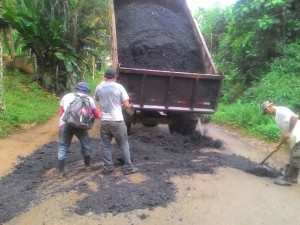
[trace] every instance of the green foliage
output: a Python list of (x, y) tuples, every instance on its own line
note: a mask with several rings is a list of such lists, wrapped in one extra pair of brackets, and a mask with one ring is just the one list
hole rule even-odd
[[(217, 122), (229, 124), (243, 130), (250, 135), (263, 138), (267, 140), (274, 141), (278, 139), (279, 135), (279, 131), (276, 124), (271, 116), (263, 116), (261, 113), (260, 106), (263, 101), (268, 100), (274, 101), (278, 105), (283, 105), (290, 108), (297, 113), (300, 111), (300, 104), (299, 100), (300, 92), (300, 81), (299, 77), (300, 67), (300, 58), (299, 54), (300, 50), (300, 39), (295, 42), (287, 45), (282, 50), (282, 57), (275, 58), (270, 65), (270, 72), (266, 73), (261, 81), (249, 88), (231, 104), (221, 103), (217, 113), (213, 116), (213, 120)], [(227, 100), (225, 95), (224, 95), (222, 99)]]
[[(3, 17), (12, 24), (13, 27), (20, 33), (23, 38), (25, 47), (30, 50), (36, 55), (38, 67), (37, 81), (50, 90), (59, 93), (70, 86), (69, 82), (75, 82), (82, 77), (84, 68), (88, 65), (87, 61), (87, 52), (97, 56), (105, 48), (107, 39), (107, 17), (107, 0), (66, 0), (34, 0), (30, 1), (24, 0), (5, 0), (3, 3)], [(72, 75), (77, 73), (77, 77)]]
[[(5, 70), (4, 73), (4, 90), (6, 106), (6, 111), (0, 111), (0, 139), (10, 134), (18, 128), (25, 124), (31, 124), (42, 123), (48, 120), (52, 116), (58, 113), (59, 109), (59, 98), (54, 95), (49, 93), (46, 89), (42, 88), (37, 82), (32, 82), (31, 78), (26, 75), (24, 75), (17, 71), (9, 72)], [(84, 80), (88, 83), (91, 89), (90, 97), (94, 95), (94, 91), (99, 82), (103, 78), (104, 70), (95, 73), (94, 79), (91, 75), (86, 76)], [(70, 87), (70, 91), (74, 90), (75, 85)]]
[(275, 141), (280, 137), (280, 133), (274, 120), (271, 116), (263, 115), (261, 110), (260, 105), (252, 102), (248, 103), (242, 103), (241, 101), (237, 101), (231, 105), (220, 103), (218, 110), (212, 117), (213, 121), (224, 124), (227, 124), (241, 130), (245, 133), (251, 136), (265, 139), (271, 141)]
[(38, 85), (36, 82), (32, 82), (27, 75), (23, 75), (18, 72), (9, 72), (9, 73), (5, 71), (4, 78), (4, 89), (6, 106), (6, 110), (0, 112), (0, 137), (3, 137), (12, 132), (22, 124), (39, 123), (46, 121), (49, 117), (58, 112), (58, 106), (59, 106), (57, 97), (49, 93)]
[(202, 9), (195, 13), (194, 18), (195, 16), (196, 20), (200, 26), (201, 30), (203, 34), (209, 49), (212, 52), (216, 51), (218, 44), (221, 39), (221, 34), (225, 33), (232, 13), (231, 8), (228, 8), (224, 10), (221, 8), (216, 8), (207, 9), (207, 10)]
[(90, 94), (90, 96), (94, 96), (94, 92), (96, 88), (97, 85), (101, 83), (100, 82), (104, 79), (104, 72), (106, 68), (107, 67), (103, 66), (102, 67), (100, 71), (95, 71), (95, 72), (94, 76), (90, 75), (89, 76), (85, 76), (83, 80), (88, 83), (89, 86), (91, 91)]
[[(245, 90), (254, 83), (259, 82), (269, 70), (269, 66), (273, 59), (281, 56), (283, 47), (288, 44), (293, 42), (299, 37), (300, 25), (300, 11), (297, 7), (297, 1), (293, 0), (239, 0), (232, 8), (221, 11), (218, 9), (214, 9), (207, 12), (197, 12), (203, 16), (201, 21), (198, 20), (203, 31), (210, 33), (214, 30), (213, 40), (206, 38), (209, 43), (214, 43), (214, 48), (211, 49), (219, 69), (225, 74), (230, 77), (230, 86), (238, 86), (238, 89), (228, 87), (229, 93), (226, 93), (229, 101), (232, 102)], [(224, 27), (226, 27), (225, 31), (219, 28), (219, 26), (212, 21), (218, 21), (221, 15), (226, 15), (223, 19), (223, 23), (219, 23)], [(219, 10), (219, 13), (211, 14), (214, 10)]]
[(299, 77), (300, 71), (300, 38), (299, 40), (286, 46), (282, 51), (282, 57), (275, 59), (270, 65), (271, 70), (264, 77), (261, 82), (255, 85), (250, 88), (243, 94), (241, 99), (246, 102), (250, 100), (251, 101), (262, 102), (267, 99), (275, 102), (278, 104), (282, 104), (290, 107), (297, 111), (300, 111), (300, 104), (299, 100), (300, 92), (300, 81)]
[[(214, 121), (229, 124), (242, 130), (251, 135), (258, 137), (262, 137), (268, 140), (275, 141), (279, 136), (279, 131), (276, 124), (271, 116), (262, 116), (260, 108), (261, 103), (266, 100), (274, 101), (277, 105), (283, 105), (289, 107), (296, 112), (300, 112), (300, 105), (299, 101), (300, 91), (300, 81), (299, 77), (300, 71), (300, 42), (299, 38), (300, 24), (300, 18), (299, 1), (295, 0), (240, 0), (229, 10), (227, 9), (214, 14), (214, 9), (209, 12), (198, 12), (201, 16), (199, 22), (203, 32), (214, 33), (213, 40), (208, 39), (210, 35), (205, 35), (206, 39), (210, 43), (214, 43), (214, 47), (211, 49), (217, 68), (225, 74), (224, 84), (222, 92), (222, 101), (219, 105), (218, 111), (212, 117)], [(226, 15), (225, 31), (219, 28), (218, 24), (214, 24), (214, 17), (216, 22), (221, 15)]]
[[(39, 69), (39, 73), (48, 74), (47, 78), (41, 82), (45, 86), (46, 80), (52, 79), (55, 80), (58, 67), (61, 71), (65, 69), (69, 72), (73, 70), (76, 63), (76, 58), (74, 50), (70, 44), (65, 41), (67, 29), (68, 14), (61, 13), (60, 11), (56, 10), (60, 5), (53, 1), (39, 0), (30, 1), (22, 0), (14, 0), (10, 1), (4, 1), (3, 7), (4, 9), (3, 15), (22, 36), (24, 40), (26, 48), (31, 49), (36, 56)], [(58, 57), (59, 54), (64, 55), (63, 59)]]
[(24, 41), (22, 37), (19, 33), (19, 32), (13, 29), (11, 35), (8, 29), (4, 30), (3, 31), (3, 55), (12, 55), (11, 48), (13, 45), (13, 48), (15, 55), (26, 55), (29, 53), (25, 50), (24, 45)]

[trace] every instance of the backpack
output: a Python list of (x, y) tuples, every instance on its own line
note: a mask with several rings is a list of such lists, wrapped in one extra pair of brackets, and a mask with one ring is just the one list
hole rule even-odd
[(94, 117), (88, 96), (84, 95), (81, 96), (77, 93), (73, 93), (75, 94), (75, 98), (70, 104), (64, 113), (62, 120), (67, 123), (74, 127), (83, 129), (88, 130), (86, 129), (91, 129), (94, 123)]

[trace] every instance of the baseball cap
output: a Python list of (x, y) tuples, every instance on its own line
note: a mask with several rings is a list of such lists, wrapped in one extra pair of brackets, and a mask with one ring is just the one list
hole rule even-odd
[(261, 106), (261, 109), (264, 115), (265, 113), (266, 115), (265, 111), (269, 106), (274, 105), (274, 103), (269, 101), (264, 101), (266, 102), (263, 102)]
[(76, 87), (75, 90), (86, 93), (87, 95), (90, 91), (89, 85), (85, 82), (79, 82)]
[(104, 77), (109, 78), (113, 78), (116, 74), (116, 70), (114, 68), (110, 67), (106, 69), (105, 72)]

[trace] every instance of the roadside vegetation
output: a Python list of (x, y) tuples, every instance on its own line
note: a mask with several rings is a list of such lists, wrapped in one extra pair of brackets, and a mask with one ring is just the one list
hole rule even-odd
[(15, 32), (15, 40), (21, 39), (21, 53), (29, 52), (35, 55), (37, 65), (35, 79), (39, 84), (51, 92), (60, 94), (69, 89), (76, 83), (82, 79), (94, 65), (92, 65), (92, 58), (97, 59), (106, 57), (109, 46), (109, 35), (107, 34), (108, 22), (108, 0), (8, 0), (4, 0), (2, 4), (2, 15), (13, 28)]
[[(4, 137), (23, 125), (41, 123), (45, 121), (58, 112), (59, 100), (62, 95), (72, 90), (79, 81), (87, 81), (93, 90), (98, 83), (102, 72), (95, 71), (96, 62), (101, 61), (103, 66), (109, 51), (108, 18), (108, 0), (34, 0), (30, 1), (24, 0), (5, 0), (1, 3), (1, 15), (14, 29), (5, 29), (0, 38), (4, 56), (9, 59), (18, 56), (24, 56), (33, 57), (26, 63), (33, 63), (35, 70), (35, 74), (24, 74), (16, 70), (12, 71), (4, 70), (0, 80), (0, 107), (5, 109), (0, 112), (0, 138)], [(3, 107), (3, 99), (5, 104)]]
[[(4, 70), (4, 90), (6, 106), (6, 110), (0, 112), (0, 138), (3, 138), (17, 129), (25, 125), (30, 126), (47, 121), (51, 117), (59, 112), (59, 102), (61, 96), (51, 93), (36, 82), (33, 82), (31, 77), (27, 74), (24, 74), (16, 70), (14, 71), (10, 71)], [(95, 73), (94, 79), (91, 75), (85, 77), (84, 79), (89, 85), (91, 89), (91, 95), (93, 95), (95, 88), (101, 79), (102, 77), (103, 71)], [(73, 86), (70, 91), (74, 90)]]
[[(199, 9), (195, 15), (217, 67), (219, 71), (225, 74), (224, 83), (220, 102), (217, 113), (212, 116), (212, 120), (218, 123), (229, 125), (242, 130), (246, 134), (271, 141), (275, 141), (280, 136), (272, 116), (263, 116), (260, 107), (261, 103), (267, 99), (279, 105), (288, 106), (298, 114), (300, 107), (299, 99), (300, 93), (300, 4), (298, 0), (239, 0), (235, 5), (225, 8)], [(37, 72), (33, 75), (25, 75), (18, 72), (4, 71), (3, 82), (3, 94), (0, 98), (4, 99), (6, 104), (6, 110), (0, 112), (0, 137), (4, 137), (23, 124), (40, 123), (45, 121), (51, 116), (58, 112), (59, 98), (65, 93), (72, 90), (78, 81), (86, 80), (93, 90), (100, 81), (102, 72), (96, 72), (93, 80), (92, 75), (95, 58), (104, 60), (109, 53), (109, 44), (107, 8), (108, 0), (73, 0), (61, 1), (35, 0), (31, 1), (21, 0), (4, 0), (2, 16), (14, 27), (13, 38), (4, 35), (3, 44), (4, 55), (12, 55), (11, 46), (15, 46), (15, 53), (19, 55), (33, 53), (37, 56)]]
[(32, 82), (28, 76), (17, 71), (12, 72), (4, 71), (4, 86), (5, 100), (6, 110), (0, 112), (0, 137), (4, 137), (12, 132), (23, 124), (30, 124), (41, 123), (47, 120), (51, 116), (58, 111), (58, 98), (53, 94), (51, 94), (41, 87), (35, 82)]
[(218, 70), (225, 74), (224, 84), (221, 99), (217, 113), (212, 116), (212, 120), (216, 122), (230, 125), (240, 129), (251, 136), (263, 138), (267, 140), (274, 141), (279, 137), (279, 133), (273, 117), (269, 116), (263, 116), (260, 107), (262, 102), (268, 100), (272, 101), (278, 105), (283, 105), (289, 107), (297, 113), (300, 111), (300, 103), (299, 99), (300, 93), (300, 9), (299, 1), (293, 0), (269, 0), (265, 1), (257, 0), (239, 0), (234, 6), (223, 9), (218, 7), (207, 10), (199, 10), (196, 14), (197, 20), (205, 37), (206, 42), (212, 54)]

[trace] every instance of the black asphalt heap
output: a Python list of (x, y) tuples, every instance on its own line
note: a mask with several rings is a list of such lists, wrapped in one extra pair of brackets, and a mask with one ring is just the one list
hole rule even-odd
[(122, 67), (162, 70), (190, 72), (200, 72), (201, 68), (200, 61), (199, 46), (196, 41), (190, 22), (183, 12), (170, 9), (157, 5), (149, 3), (141, 3), (137, 1), (135, 4), (122, 4), (115, 8), (118, 47), (119, 61)]
[(113, 154), (116, 171), (109, 175), (104, 176), (100, 173), (103, 168), (101, 157), (100, 139), (92, 139), (92, 172), (85, 172), (82, 157), (80, 153), (80, 142), (72, 143), (70, 154), (66, 162), (66, 178), (60, 180), (56, 178), (57, 156), (57, 142), (51, 142), (38, 149), (30, 156), (21, 159), (21, 163), (17, 165), (11, 173), (0, 180), (0, 223), (6, 222), (23, 212), (30, 206), (36, 205), (44, 199), (50, 198), (57, 194), (64, 194), (74, 191), (79, 193), (87, 193), (86, 197), (78, 201), (74, 209), (69, 210), (81, 215), (91, 212), (98, 213), (112, 213), (127, 212), (138, 209), (150, 209), (160, 206), (166, 207), (170, 203), (175, 201), (176, 187), (171, 181), (172, 176), (191, 176), (195, 174), (214, 174), (216, 169), (220, 167), (230, 167), (259, 176), (277, 177), (280, 173), (273, 168), (266, 170), (257, 170), (258, 164), (241, 156), (226, 154), (221, 141), (195, 133), (189, 136), (159, 132), (154, 133), (148, 132), (138, 132), (129, 137), (129, 142), (135, 165), (139, 168), (141, 176), (146, 178), (137, 184), (131, 181), (130, 176), (126, 176), (121, 173), (121, 164), (116, 160), (121, 154), (113, 144)]

